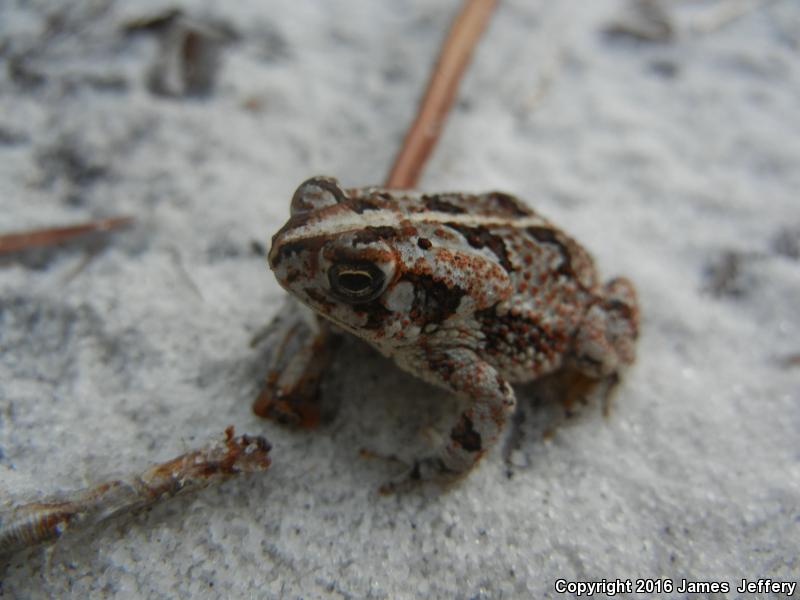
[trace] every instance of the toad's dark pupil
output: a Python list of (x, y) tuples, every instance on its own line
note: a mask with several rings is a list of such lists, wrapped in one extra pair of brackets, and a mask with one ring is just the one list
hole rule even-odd
[(372, 277), (369, 273), (362, 271), (344, 271), (339, 273), (338, 278), (338, 282), (341, 287), (356, 293), (368, 290), (372, 283)]
[(366, 261), (356, 261), (349, 263), (340, 263), (332, 266), (328, 273), (331, 293), (340, 300), (354, 304), (368, 302), (380, 295), (384, 288), (385, 278), (384, 272), (373, 263)]

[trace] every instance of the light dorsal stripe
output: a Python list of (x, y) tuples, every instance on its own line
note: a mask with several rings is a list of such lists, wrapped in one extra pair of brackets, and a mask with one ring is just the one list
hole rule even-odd
[(376, 210), (359, 214), (348, 211), (342, 211), (326, 215), (321, 221), (305, 223), (293, 230), (284, 232), (281, 242), (286, 243), (323, 236), (331, 236), (368, 227), (398, 227), (401, 223), (424, 224), (451, 223), (471, 227), (511, 227), (517, 229), (523, 229), (529, 227), (552, 227), (551, 223), (539, 216), (529, 216), (511, 219), (487, 216), (438, 212), (403, 213), (390, 210)]

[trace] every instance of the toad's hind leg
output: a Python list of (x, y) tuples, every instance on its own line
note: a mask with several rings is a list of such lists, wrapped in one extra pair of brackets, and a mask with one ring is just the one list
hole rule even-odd
[(575, 382), (567, 391), (565, 402), (567, 406), (579, 395), (583, 395), (590, 389), (601, 385), (607, 412), (609, 397), (620, 377), (621, 372), (635, 360), (635, 342), (638, 336), (639, 324), (639, 308), (635, 290), (629, 280), (622, 278), (615, 278), (605, 285), (602, 293), (588, 310), (574, 338), (572, 348), (565, 365), (567, 369), (575, 372)]

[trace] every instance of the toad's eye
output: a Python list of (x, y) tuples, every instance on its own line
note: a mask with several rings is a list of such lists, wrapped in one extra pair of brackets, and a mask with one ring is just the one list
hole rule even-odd
[(363, 303), (375, 299), (383, 290), (386, 277), (383, 271), (373, 263), (365, 261), (338, 263), (331, 266), (328, 271), (328, 277), (331, 289), (335, 296), (348, 303)]

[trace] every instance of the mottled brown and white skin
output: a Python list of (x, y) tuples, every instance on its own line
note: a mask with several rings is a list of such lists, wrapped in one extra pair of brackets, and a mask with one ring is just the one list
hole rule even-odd
[(516, 403), (511, 384), (530, 381), (563, 368), (597, 382), (615, 383), (621, 370), (633, 361), (638, 327), (638, 309), (634, 287), (622, 277), (600, 285), (591, 256), (576, 241), (514, 197), (495, 192), (476, 195), (459, 193), (427, 194), (376, 188), (342, 189), (334, 178), (316, 177), (301, 184), (291, 202), (291, 219), (274, 235), (268, 261), (280, 284), (302, 303), (337, 326), (367, 341), (405, 370), (464, 399), (466, 406), (451, 430), (448, 441), (436, 455), (419, 460), (411, 474), (423, 478), (436, 473), (466, 473), (496, 441)]

